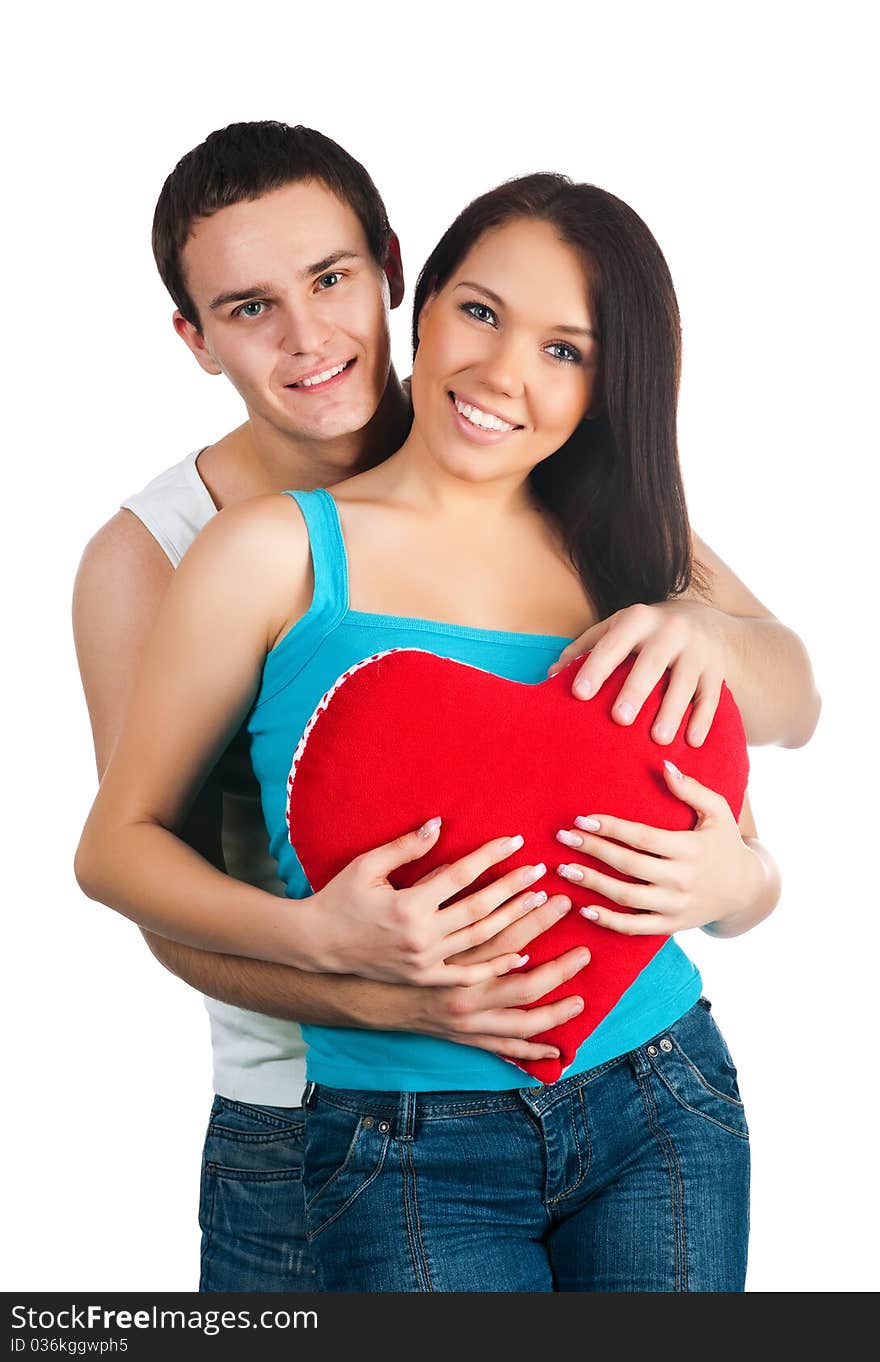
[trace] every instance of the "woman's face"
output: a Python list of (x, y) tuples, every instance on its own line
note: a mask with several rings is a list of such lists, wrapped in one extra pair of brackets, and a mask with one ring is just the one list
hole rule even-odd
[(484, 234), (467, 254), (442, 289), (428, 298), (419, 320), (419, 345), (413, 366), (412, 391), (416, 428), (434, 459), (453, 475), (476, 483), (525, 474), (565, 443), (591, 406), (598, 367), (598, 344), (588, 298), (588, 281), (580, 256), (547, 222), (520, 219)]

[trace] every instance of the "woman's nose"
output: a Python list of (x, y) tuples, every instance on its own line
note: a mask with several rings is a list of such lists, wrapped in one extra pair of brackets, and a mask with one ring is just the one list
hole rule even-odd
[(482, 365), (482, 376), (487, 385), (496, 391), (510, 397), (518, 397), (522, 395), (525, 385), (526, 359), (523, 346), (514, 339), (499, 338), (492, 346)]

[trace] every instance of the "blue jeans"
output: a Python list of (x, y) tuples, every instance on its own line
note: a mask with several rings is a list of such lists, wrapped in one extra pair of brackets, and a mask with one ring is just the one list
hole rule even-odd
[(203, 1155), (199, 1221), (202, 1231), (200, 1292), (290, 1292), (316, 1290), (313, 1264), (305, 1233), (302, 1170), (304, 1129), (302, 1108), (261, 1106), (232, 1101), (218, 1096), (214, 1100)]
[(749, 1136), (731, 1057), (703, 998), (672, 1027), (625, 1056), (547, 1087), (495, 1092), (393, 1093), (334, 1089), (312, 1084), (307, 1087), (304, 1179), (308, 1231), (321, 1291), (456, 1291), (740, 1292), (744, 1289), (748, 1234)]

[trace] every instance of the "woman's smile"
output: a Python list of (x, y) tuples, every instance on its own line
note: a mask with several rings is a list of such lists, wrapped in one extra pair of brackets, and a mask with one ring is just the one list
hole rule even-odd
[(507, 420), (499, 414), (455, 391), (449, 391), (449, 398), (456, 427), (470, 439), (482, 444), (497, 444), (506, 437), (523, 429), (522, 425)]

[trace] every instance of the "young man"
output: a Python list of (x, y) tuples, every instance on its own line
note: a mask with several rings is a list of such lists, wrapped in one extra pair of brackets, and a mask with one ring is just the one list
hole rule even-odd
[[(158, 267), (176, 305), (174, 327), (206, 373), (227, 375), (245, 402), (247, 420), (224, 439), (176, 464), (130, 500), (87, 546), (74, 590), (74, 630), (101, 773), (113, 749), (142, 648), (175, 566), (197, 533), (216, 511), (261, 493), (329, 485), (385, 457), (400, 444), (409, 422), (406, 397), (391, 365), (387, 314), (404, 296), (400, 254), (381, 200), (365, 170), (337, 145), (314, 131), (256, 122), (223, 129), (184, 157), (166, 181), (155, 214), (153, 241)], [(519, 1057), (540, 1053), (530, 1038), (562, 1018), (562, 1011), (523, 1009), (581, 967), (568, 957), (522, 978), (511, 976), (466, 989), (419, 988), (320, 974), (200, 951), (148, 935), (148, 944), (164, 965), (204, 992), (211, 1017), (216, 1096), (205, 1148), (202, 1183), (202, 1290), (295, 1290), (312, 1288), (298, 1171), (303, 1127), (296, 1107), (305, 1079), (298, 1021), (425, 1032)], [(582, 650), (603, 639), (588, 665), (596, 687), (621, 648), (641, 654), (619, 702), (636, 710), (667, 666), (673, 671), (664, 718), (674, 729), (695, 692), (702, 722), (723, 674), (736, 694), (750, 740), (798, 745), (810, 737), (818, 709), (810, 669), (802, 646), (701, 542), (695, 549), (711, 580), (711, 602), (690, 599), (620, 612), (581, 640)], [(188, 820), (186, 840), (232, 876), (269, 888), (276, 883), (246, 748), (240, 736), (222, 758)], [(551, 920), (547, 904), (494, 939), (492, 951), (519, 950)]]

